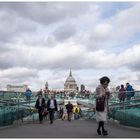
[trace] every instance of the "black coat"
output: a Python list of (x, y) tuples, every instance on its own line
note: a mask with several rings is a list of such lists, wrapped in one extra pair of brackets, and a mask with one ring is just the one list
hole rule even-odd
[[(41, 107), (44, 108), (46, 107), (45, 100), (46, 99), (42, 98)], [(39, 109), (39, 97), (36, 101), (35, 108)]]
[(66, 106), (67, 112), (73, 112), (73, 105), (71, 104), (67, 104)]
[[(55, 111), (58, 111), (57, 104), (56, 100), (54, 98), (54, 101)], [(47, 103), (47, 109), (50, 110), (50, 98)]]

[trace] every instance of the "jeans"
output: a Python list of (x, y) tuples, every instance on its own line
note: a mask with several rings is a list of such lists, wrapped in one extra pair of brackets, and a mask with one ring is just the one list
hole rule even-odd
[(54, 118), (55, 109), (50, 109), (49, 112), (50, 118), (50, 122), (53, 122)]

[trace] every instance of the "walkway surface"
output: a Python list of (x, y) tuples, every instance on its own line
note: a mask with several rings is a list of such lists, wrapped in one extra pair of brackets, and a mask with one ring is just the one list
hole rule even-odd
[(101, 136), (97, 135), (96, 131), (97, 127), (97, 122), (96, 124), (95, 120), (72, 120), (71, 122), (59, 120), (55, 120), (53, 124), (51, 124), (47, 121), (42, 124), (35, 123), (27, 124), (23, 124), (16, 126), (0, 130), (0, 138), (100, 138), (104, 137), (109, 138), (140, 138), (140, 129), (133, 129), (121, 126), (121, 125), (115, 123), (111, 123), (105, 124), (105, 126), (107, 129), (109, 133), (109, 135), (107, 136)]

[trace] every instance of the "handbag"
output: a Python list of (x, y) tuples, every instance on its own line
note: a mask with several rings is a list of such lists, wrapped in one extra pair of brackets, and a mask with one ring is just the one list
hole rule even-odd
[(45, 109), (42, 113), (43, 117), (47, 116), (48, 115), (48, 111), (46, 110)]
[(105, 97), (100, 97), (96, 98), (96, 111), (102, 112), (103, 110), (104, 112), (105, 104)]

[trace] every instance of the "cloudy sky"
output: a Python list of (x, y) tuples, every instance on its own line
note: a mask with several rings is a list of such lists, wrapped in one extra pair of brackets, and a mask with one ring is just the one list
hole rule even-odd
[(136, 89), (140, 89), (140, 13), (140, 2), (83, 2), (0, 2), (0, 90), (5, 90), (7, 84), (18, 85), (27, 84), (34, 91), (44, 88), (45, 82), (48, 81), (49, 87), (51, 89), (63, 89), (65, 80), (69, 74), (70, 68), (72, 69), (72, 74), (76, 81), (78, 86), (85, 83), (86, 88), (93, 91), (99, 83), (99, 78), (105, 75), (111, 79), (110, 87), (114, 87), (121, 84), (124, 84), (129, 81)]

